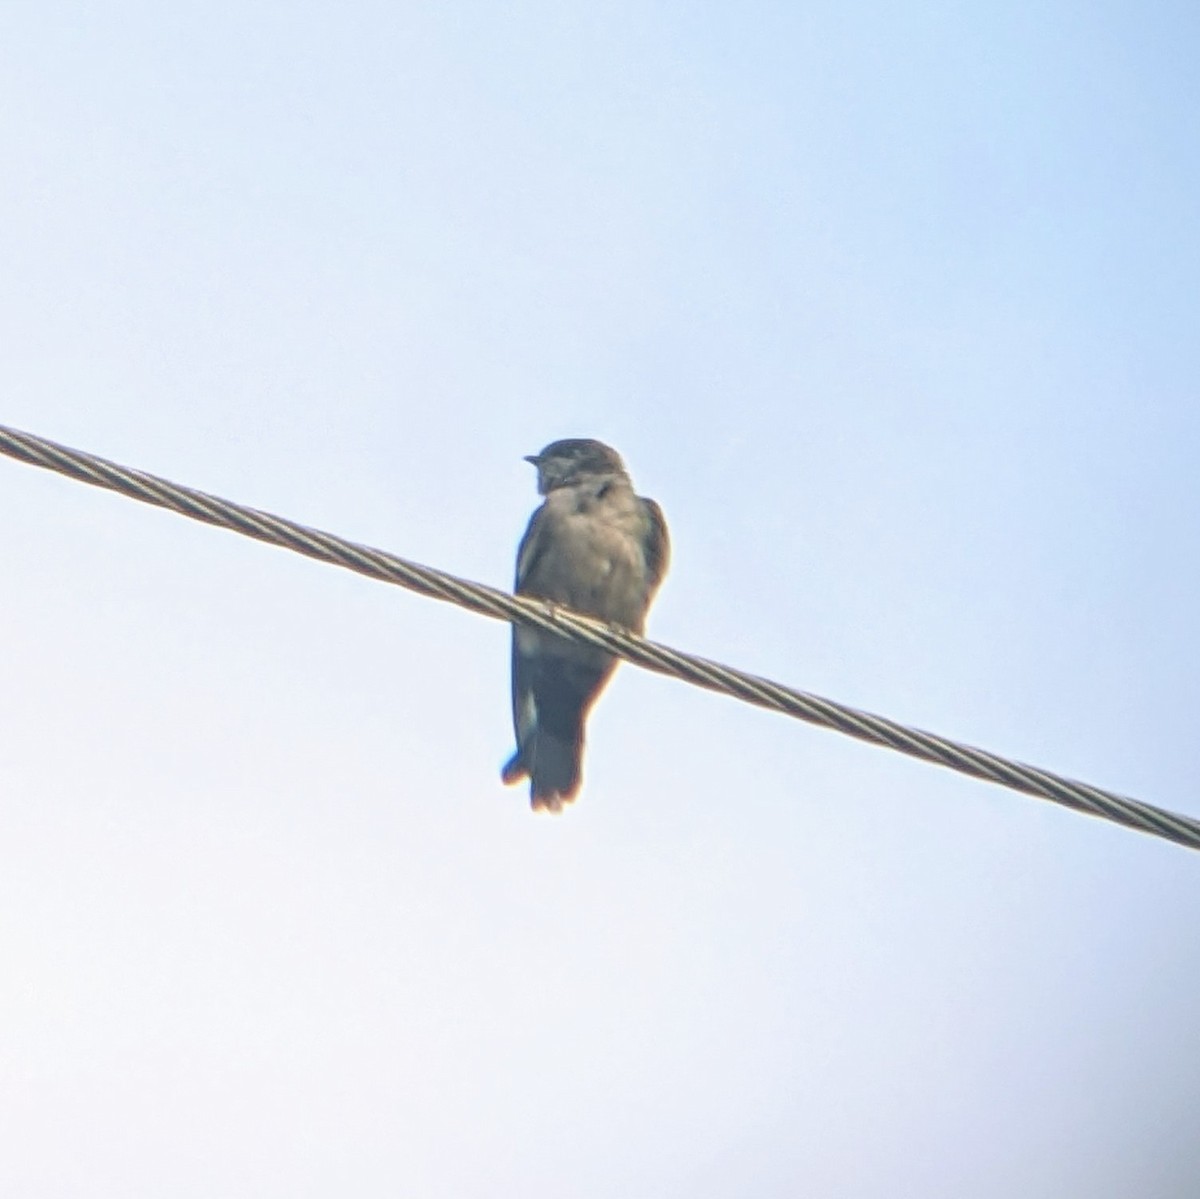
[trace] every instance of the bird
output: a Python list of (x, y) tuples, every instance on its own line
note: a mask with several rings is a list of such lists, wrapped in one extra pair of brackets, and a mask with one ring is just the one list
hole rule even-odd
[[(670, 555), (669, 535), (661, 509), (655, 501), (636, 495), (622, 457), (608, 445), (588, 437), (558, 440), (524, 459), (536, 467), (538, 493), (545, 498), (533, 515), (518, 548), (514, 591), (520, 595), (540, 598), (641, 634), (650, 605), (666, 572)], [(586, 718), (619, 661), (610, 653), (537, 629), (514, 623), (512, 635), (512, 713), (517, 748), (500, 773), (505, 785), (529, 778), (531, 809), (558, 813), (576, 798), (581, 786), (581, 764)]]

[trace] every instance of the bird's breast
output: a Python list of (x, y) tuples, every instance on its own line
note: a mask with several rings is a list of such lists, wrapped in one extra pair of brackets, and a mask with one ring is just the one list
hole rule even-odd
[(528, 590), (592, 616), (640, 630), (647, 606), (646, 568), (641, 515), (630, 506), (596, 501), (590, 504), (563, 505), (555, 511), (543, 561), (539, 565), (536, 579), (528, 580)]

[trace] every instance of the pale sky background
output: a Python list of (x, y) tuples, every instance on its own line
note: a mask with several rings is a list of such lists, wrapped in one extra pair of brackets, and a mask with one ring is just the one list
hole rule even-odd
[[(1200, 10), (1192, 3), (835, 4), (8, 2), (0, 13), (0, 421), (502, 587), (536, 495), (524, 455), (563, 435), (605, 438), (668, 513), (676, 559), (649, 628), (659, 640), (1200, 817), (1200, 484)], [(0, 1194), (21, 1197), (561, 1196), (1188, 1199), (1200, 1192), (1200, 854), (625, 667), (594, 714), (582, 800), (562, 818), (538, 817), (497, 776), (510, 747), (506, 627), (3, 459), (0, 799)]]

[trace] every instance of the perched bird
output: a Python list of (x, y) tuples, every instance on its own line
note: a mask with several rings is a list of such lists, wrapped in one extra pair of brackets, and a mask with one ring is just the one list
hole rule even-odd
[[(570, 439), (553, 442), (540, 453), (526, 458), (538, 471), (538, 492), (546, 498), (534, 514), (518, 549), (515, 592), (538, 597), (641, 633), (650, 603), (666, 572), (670, 542), (662, 513), (656, 502), (636, 495), (621, 457), (610, 447), (593, 439)], [(533, 628), (513, 625), (512, 702), (517, 749), (501, 772), (506, 785), (529, 777), (532, 809), (558, 812), (579, 793), (585, 718), (618, 663), (612, 655)]]

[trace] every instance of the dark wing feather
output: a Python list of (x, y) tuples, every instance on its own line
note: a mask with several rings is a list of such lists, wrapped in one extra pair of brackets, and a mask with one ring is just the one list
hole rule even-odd
[(536, 577), (538, 563), (544, 556), (546, 548), (545, 527), (547, 506), (543, 503), (533, 514), (518, 547), (514, 585), (514, 591), (518, 594), (525, 593), (529, 579)]
[[(521, 711), (529, 701), (534, 684), (532, 665), (518, 645), (517, 626), (513, 624), (511, 633), (512, 709), (513, 724), (517, 745), (516, 752), (503, 769), (502, 777), (507, 784), (529, 773), (530, 763), (525, 760), (528, 736), (521, 737)], [(518, 547), (514, 585), (514, 593), (524, 593), (529, 580), (536, 577), (537, 567), (545, 552), (545, 504), (534, 512)]]
[(661, 583), (668, 567), (670, 558), (670, 544), (668, 531), (663, 513), (660, 507), (654, 500), (639, 496), (648, 520), (648, 525), (643, 548), (647, 567), (648, 598), (652, 596)]
[(525, 655), (518, 648), (515, 625), (512, 632), (511, 675), (511, 701), (514, 735), (517, 745), (517, 750), (513, 760), (506, 768), (506, 772), (518, 766), (524, 748), (521, 727), (521, 709), (527, 703), (532, 685), (528, 663)]

